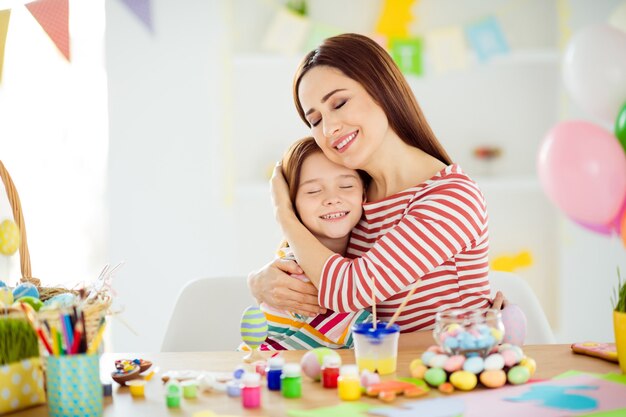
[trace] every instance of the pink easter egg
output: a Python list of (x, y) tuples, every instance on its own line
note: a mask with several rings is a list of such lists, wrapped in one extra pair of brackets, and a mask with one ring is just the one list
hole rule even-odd
[(461, 369), (465, 360), (465, 356), (461, 355), (455, 355), (448, 358), (448, 359), (445, 363), (443, 369), (444, 367), (444, 370), (450, 373), (457, 371)]
[(331, 349), (324, 347), (319, 347), (311, 350), (305, 353), (302, 357), (300, 363), (303, 374), (316, 381), (319, 381), (321, 376), (321, 369), (323, 362), (325, 356), (331, 355), (339, 357), (338, 353)]
[(508, 349), (501, 352), (500, 353), (504, 359), (505, 366), (510, 367), (511, 367), (518, 363), (517, 357), (516, 353), (512, 350)]
[(504, 343), (509, 343), (518, 346), (523, 346), (527, 331), (527, 320), (525, 315), (521, 308), (515, 304), (509, 304), (501, 310), (501, 314), (502, 322), (505, 329), (503, 340)]

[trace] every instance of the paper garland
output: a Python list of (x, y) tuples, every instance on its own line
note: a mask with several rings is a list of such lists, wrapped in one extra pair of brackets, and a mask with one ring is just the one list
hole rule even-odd
[(133, 13), (144, 25), (150, 32), (154, 32), (153, 28), (151, 8), (151, 0), (121, 0), (123, 4), (127, 6)]
[(29, 3), (25, 6), (35, 18), (66, 59), (70, 62), (70, 48), (68, 20), (69, 12), (69, 0), (41, 0)]
[(4, 52), (10, 17), (10, 9), (8, 10), (0, 10), (0, 84), (2, 83), (2, 79), (4, 58)]

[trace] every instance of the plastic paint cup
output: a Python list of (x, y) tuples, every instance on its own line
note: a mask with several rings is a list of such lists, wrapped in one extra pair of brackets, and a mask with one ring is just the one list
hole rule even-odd
[(142, 380), (132, 380), (127, 382), (126, 383), (126, 384), (129, 388), (130, 392), (133, 397), (144, 397), (145, 393), (145, 387), (146, 381)]
[(53, 356), (47, 356), (46, 384), (47, 390), (49, 416), (54, 417), (62, 417), (78, 415), (85, 417), (98, 417), (102, 415), (103, 409), (103, 389), (100, 379), (98, 355), (83, 355)]
[(197, 398), (198, 392), (198, 382), (193, 380), (185, 380), (187, 381), (182, 381), (181, 384), (183, 392), (183, 397), (189, 399), (193, 398)]
[(377, 323), (377, 327), (375, 331), (372, 322), (360, 323), (352, 327), (354, 342), (355, 358), (360, 371), (367, 369), (368, 371), (377, 372), (381, 375), (386, 375), (395, 373), (397, 366), (398, 340), (400, 329), (398, 325), (394, 324), (389, 328), (386, 327), (386, 323), (382, 322)]

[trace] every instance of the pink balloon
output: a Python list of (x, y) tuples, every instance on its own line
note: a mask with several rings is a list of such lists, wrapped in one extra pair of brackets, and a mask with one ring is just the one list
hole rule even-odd
[(626, 157), (617, 139), (609, 132), (591, 123), (583, 121), (567, 121), (558, 124), (548, 132), (541, 145), (538, 156), (538, 165), (539, 177), (544, 190), (550, 199), (573, 220), (584, 225), (611, 225), (621, 209), (626, 195)]

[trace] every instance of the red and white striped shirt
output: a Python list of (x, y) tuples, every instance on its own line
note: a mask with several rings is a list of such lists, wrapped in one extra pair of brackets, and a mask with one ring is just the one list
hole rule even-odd
[(319, 290), (319, 304), (336, 312), (356, 311), (372, 305), (372, 288), (374, 284), (378, 319), (385, 321), (393, 315), (408, 293), (416, 285), (420, 285), (396, 321), (403, 333), (433, 327), (436, 312), (454, 308), (483, 308), (489, 306), (488, 255), (489, 240), (488, 229), (488, 217), (484, 198), (476, 183), (467, 176), (457, 164), (445, 168), (425, 182), (376, 202), (365, 203), (363, 217), (352, 233), (346, 258), (336, 254), (326, 261), (322, 273)]

